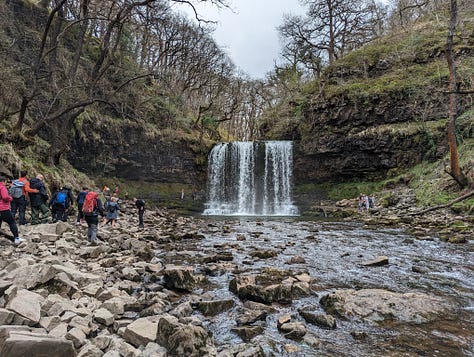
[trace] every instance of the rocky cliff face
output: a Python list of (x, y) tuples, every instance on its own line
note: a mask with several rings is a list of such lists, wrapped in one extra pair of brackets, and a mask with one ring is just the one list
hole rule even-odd
[[(297, 144), (297, 151), (295, 159), (295, 177), (297, 182), (320, 181), (338, 181), (352, 179), (369, 179), (386, 175), (389, 171), (406, 169), (425, 160), (432, 160), (440, 157), (446, 152), (445, 131), (446, 120), (417, 121), (415, 108), (409, 97), (393, 99), (388, 94), (384, 97), (379, 96), (368, 99), (351, 99), (343, 96), (335, 97), (328, 101), (308, 106), (304, 112), (304, 118), (300, 126), (301, 139)], [(426, 116), (431, 119), (446, 117), (448, 102), (434, 99)]]
[(141, 180), (165, 183), (178, 183), (189, 184), (199, 182), (205, 182), (205, 167), (199, 163), (203, 154), (198, 144), (192, 140), (181, 135), (172, 135), (175, 139), (170, 139), (171, 135), (162, 135), (158, 129), (148, 129), (141, 123), (109, 119), (95, 120), (91, 118), (83, 121), (76, 128), (69, 157), (70, 162), (78, 169), (90, 174), (122, 178), (128, 180)]

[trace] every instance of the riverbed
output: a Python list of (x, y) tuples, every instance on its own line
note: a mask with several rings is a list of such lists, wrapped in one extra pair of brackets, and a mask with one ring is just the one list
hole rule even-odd
[[(414, 237), (397, 228), (367, 227), (361, 223), (329, 221), (305, 221), (295, 218), (260, 219), (240, 217), (224, 219), (208, 218), (200, 220), (199, 233), (203, 235), (203, 239), (174, 242), (158, 254), (167, 263), (191, 265), (208, 276), (210, 287), (198, 292), (219, 299), (232, 298), (236, 304), (233, 308), (213, 317), (202, 318), (206, 326), (213, 334), (216, 346), (221, 349), (230, 345), (242, 343), (241, 338), (231, 332), (242, 303), (229, 289), (229, 281), (238, 273), (249, 273), (258, 274), (269, 268), (308, 273), (314, 279), (312, 296), (295, 299), (291, 304), (271, 304), (277, 310), (266, 317), (264, 332), (250, 340), (269, 356), (474, 356), (474, 245), (470, 243), (457, 245), (443, 242), (437, 236)], [(297, 310), (308, 305), (318, 305), (320, 298), (332, 291), (340, 289), (382, 289), (398, 293), (419, 292), (443, 298), (451, 304), (451, 312), (429, 323), (402, 323), (386, 321), (382, 324), (369, 323), (360, 319), (336, 317), (337, 329), (326, 329), (307, 323), (306, 328), (320, 343), (316, 346), (285, 338), (277, 328), (277, 318), (288, 313), (295, 319), (303, 321)], [(201, 258), (215, 253), (232, 253), (232, 260), (211, 274)], [(261, 259), (250, 256), (252, 250), (277, 250), (277, 255), (267, 259)], [(361, 264), (380, 256), (388, 256), (389, 265), (365, 267)], [(293, 257), (300, 257), (297, 264), (288, 264)], [(181, 301), (190, 298), (184, 294)]]

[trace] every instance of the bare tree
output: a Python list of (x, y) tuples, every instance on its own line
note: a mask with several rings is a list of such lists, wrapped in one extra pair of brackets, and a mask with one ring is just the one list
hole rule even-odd
[(308, 6), (306, 16), (286, 16), (283, 25), (279, 27), (279, 31), (286, 44), (287, 52), (297, 54), (300, 49), (301, 61), (313, 62), (313, 66), (319, 62), (321, 58), (331, 64), (338, 58), (350, 51), (368, 42), (374, 38), (377, 31), (376, 20), (379, 13), (375, 12), (376, 3), (357, 0), (349, 2), (344, 0), (305, 0), (302, 2)]

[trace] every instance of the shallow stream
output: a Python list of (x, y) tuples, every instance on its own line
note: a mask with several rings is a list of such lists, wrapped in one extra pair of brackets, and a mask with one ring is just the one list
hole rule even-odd
[[(220, 252), (232, 252), (235, 268), (209, 277), (214, 287), (209, 290), (217, 299), (234, 298), (237, 304), (235, 308), (212, 318), (205, 318), (207, 327), (212, 331), (217, 346), (242, 343), (241, 339), (229, 330), (235, 326), (236, 310), (240, 301), (227, 289), (235, 271), (257, 273), (267, 267), (307, 272), (316, 280), (316, 294), (308, 298), (295, 300), (291, 306), (275, 305), (279, 312), (267, 316), (265, 332), (253, 339), (252, 343), (260, 345), (267, 355), (280, 356), (474, 356), (474, 244), (470, 243), (458, 245), (444, 243), (436, 237), (425, 237), (418, 239), (398, 229), (386, 228), (369, 228), (357, 223), (318, 221), (305, 221), (287, 218), (260, 220), (251, 218), (227, 219), (204, 219), (201, 232), (206, 238), (199, 241), (182, 241), (173, 245), (163, 257), (168, 262), (189, 264), (204, 269), (198, 258)], [(453, 307), (453, 313), (442, 317), (434, 323), (418, 324), (397, 323), (376, 325), (349, 319), (337, 318), (337, 329), (327, 330), (306, 323), (307, 330), (321, 341), (320, 348), (310, 347), (301, 342), (285, 339), (277, 328), (277, 318), (283, 314), (290, 314), (301, 321), (297, 309), (306, 305), (317, 305), (321, 296), (333, 290), (348, 288), (356, 289), (379, 288), (399, 293), (418, 292), (435, 295), (447, 299)], [(274, 249), (280, 252), (277, 257), (266, 259), (253, 259), (248, 253), (257, 249)], [(381, 255), (389, 256), (389, 265), (374, 267), (364, 267), (360, 264)], [(307, 261), (303, 264), (285, 264), (289, 259), (296, 256), (302, 257)], [(296, 345), (299, 352), (285, 353), (285, 345)], [(238, 235), (244, 235), (247, 240), (237, 240)]]

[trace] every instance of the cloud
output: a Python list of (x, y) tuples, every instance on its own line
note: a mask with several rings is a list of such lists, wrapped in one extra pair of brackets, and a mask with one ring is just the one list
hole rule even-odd
[[(302, 14), (304, 10), (297, 0), (235, 0), (232, 4), (233, 12), (228, 9), (217, 9), (216, 7), (199, 5), (195, 7), (202, 18), (218, 21), (214, 37), (217, 43), (224, 48), (238, 68), (254, 78), (263, 78), (267, 72), (272, 70), (274, 62), (279, 58), (280, 46), (277, 27), (283, 23), (283, 14)], [(183, 9), (185, 12), (194, 16), (191, 9)]]

